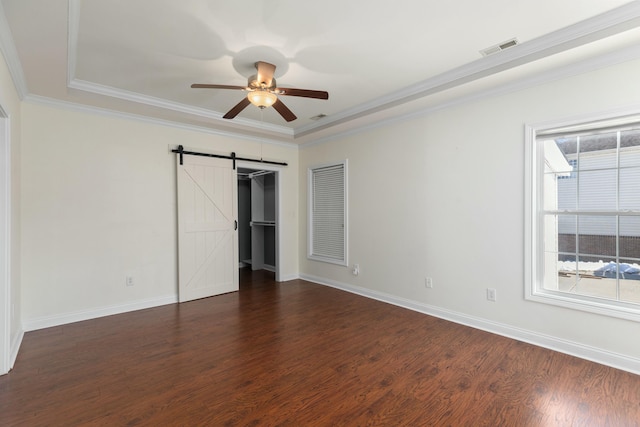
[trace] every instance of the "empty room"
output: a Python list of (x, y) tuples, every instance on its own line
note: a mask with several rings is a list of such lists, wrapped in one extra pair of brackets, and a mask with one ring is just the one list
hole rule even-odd
[(283, 426), (499, 426), (635, 426), (640, 418), (640, 39), (640, 1), (372, 1), (214, 0), (0, 0), (0, 426), (140, 425)]

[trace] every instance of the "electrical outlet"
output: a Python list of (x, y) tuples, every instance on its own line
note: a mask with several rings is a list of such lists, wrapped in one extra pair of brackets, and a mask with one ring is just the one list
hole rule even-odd
[(127, 276), (126, 279), (126, 286), (131, 287), (129, 286), (134, 286), (134, 278), (131, 276)]
[(358, 276), (360, 272), (360, 269), (359, 264), (354, 264), (352, 272), (353, 275)]
[(496, 289), (494, 288), (487, 288), (487, 300), (494, 302), (496, 301)]
[(431, 277), (426, 277), (425, 280), (425, 287), (428, 288), (433, 288), (433, 281)]

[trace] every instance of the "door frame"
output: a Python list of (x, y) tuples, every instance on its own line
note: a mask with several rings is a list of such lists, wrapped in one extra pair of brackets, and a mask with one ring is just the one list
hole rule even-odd
[(238, 168), (257, 170), (264, 170), (273, 171), (275, 176), (275, 220), (276, 224), (275, 243), (276, 247), (275, 254), (275, 280), (278, 282), (282, 281), (281, 278), (281, 273), (280, 262), (282, 258), (282, 233), (283, 231), (281, 225), (281, 198), (280, 196), (282, 188), (280, 173), (282, 168), (276, 165), (260, 164), (253, 162), (241, 161), (237, 161), (236, 166)]
[(12, 303), (11, 298), (10, 275), (11, 237), (11, 172), (10, 137), (10, 125), (8, 116), (0, 104), (0, 375), (8, 373), (12, 366), (11, 347), (10, 337), (11, 333)]

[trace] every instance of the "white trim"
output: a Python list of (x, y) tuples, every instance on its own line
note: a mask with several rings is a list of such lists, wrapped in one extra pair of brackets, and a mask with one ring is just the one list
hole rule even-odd
[(602, 122), (621, 117), (635, 117), (640, 115), (640, 105), (636, 104), (637, 105), (624, 106), (603, 111), (597, 112), (592, 112), (565, 117), (547, 121), (527, 124), (526, 127), (536, 130), (543, 131), (555, 128), (562, 128), (577, 125), (585, 125), (591, 122)]
[[(276, 266), (271, 266), (264, 265), (264, 268), (275, 273), (275, 280), (279, 282), (283, 281), (281, 274), (281, 264), (282, 256), (284, 251), (282, 247), (284, 227), (281, 216), (283, 211), (282, 208), (282, 179), (281, 177), (282, 167), (276, 165), (262, 164), (245, 161), (237, 161), (237, 167), (240, 168), (267, 170), (276, 172), (275, 176), (276, 188), (275, 218), (276, 224), (276, 233), (275, 237), (276, 253)], [(268, 267), (272, 267), (273, 269), (266, 268)]]
[(252, 136), (228, 131), (224, 131), (206, 127), (193, 125), (146, 116), (123, 112), (100, 107), (92, 106), (45, 97), (37, 95), (26, 95), (24, 102), (36, 105), (42, 105), (81, 113), (101, 115), (107, 117), (112, 117), (179, 129), (233, 138), (272, 145), (295, 149), (299, 148), (299, 144), (270, 139), (260, 136)]
[(441, 308), (420, 302), (399, 297), (389, 294), (339, 282), (311, 275), (301, 274), (301, 279), (311, 282), (331, 287), (394, 305), (457, 323), (545, 348), (640, 375), (640, 359), (627, 356), (602, 349), (515, 327), (505, 324), (484, 319), (458, 312)]
[(535, 157), (534, 151), (536, 147), (535, 140), (535, 128), (529, 125), (525, 125), (525, 150), (524, 173), (525, 173), (524, 182), (524, 282), (525, 300), (534, 294), (535, 282), (538, 273), (537, 258), (535, 255), (535, 250), (538, 232), (534, 218), (533, 207), (537, 205), (535, 198), (536, 196), (535, 184), (538, 180), (538, 175), (533, 165), (533, 160)]
[[(625, 31), (640, 25), (640, 2), (632, 2), (604, 13), (515, 46), (496, 55), (487, 56), (378, 98), (332, 115), (321, 121), (296, 128), (265, 124), (261, 122), (239, 118), (235, 119), (235, 123), (248, 127), (265, 131), (270, 130), (294, 140), (301, 137), (387, 109), (491, 75), (596, 41)], [(199, 116), (222, 121), (221, 114), (210, 110), (190, 106), (77, 79), (75, 74), (80, 13), (79, 0), (69, 0), (68, 85), (71, 88)]]
[(539, 243), (543, 238), (544, 230), (538, 219), (538, 212), (543, 203), (539, 189), (543, 186), (542, 160), (544, 155), (541, 144), (537, 144), (536, 137), (538, 132), (544, 132), (571, 126), (585, 125), (589, 123), (596, 123), (626, 117), (634, 118), (640, 114), (640, 107), (636, 106), (615, 109), (605, 112), (584, 114), (576, 117), (559, 119), (542, 123), (525, 125), (524, 204), (525, 213), (524, 236), (524, 296), (526, 300), (553, 305), (561, 307), (640, 322), (640, 309), (614, 302), (608, 303), (601, 300), (582, 295), (574, 295), (544, 290), (541, 283), (544, 273), (544, 264)]
[[(275, 125), (276, 131), (281, 137), (294, 140), (321, 130), (438, 92), (498, 72), (614, 35), (639, 25), (640, 17), (640, 2), (632, 2), (610, 11), (510, 48), (497, 55), (488, 56), (405, 88), (394, 93), (330, 116), (324, 120), (295, 129)], [(197, 109), (168, 101), (81, 81), (75, 78), (80, 0), (69, 0), (68, 66), (67, 75), (69, 87), (151, 105), (159, 101), (158, 107), (179, 111), (185, 106), (188, 114), (203, 115), (213, 119), (219, 115), (207, 109)], [(0, 48), (3, 52), (19, 96), (22, 100), (29, 95), (25, 77), (4, 12), (0, 3)], [(393, 118), (325, 138), (310, 141), (303, 145), (324, 142), (375, 127), (403, 120), (483, 96), (505, 92), (505, 87), (496, 90), (484, 92), (418, 111), (412, 115)], [(262, 130), (263, 125), (255, 121), (238, 118), (234, 120), (238, 124)], [(553, 79), (555, 72), (525, 80), (530, 85)], [(211, 129), (185, 125), (186, 128), (213, 133)], [(594, 67), (607, 66), (599, 59), (585, 61), (594, 63)], [(517, 83), (509, 90), (516, 90), (527, 86)], [(568, 67), (579, 73), (580, 68), (574, 65)], [(235, 134), (228, 132), (216, 132), (220, 134)], [(626, 60), (618, 57), (615, 61)], [(628, 51), (638, 48), (631, 47)]]
[(533, 76), (517, 80), (511, 83), (483, 90), (449, 100), (426, 108), (418, 109), (411, 113), (380, 120), (373, 123), (300, 144), (300, 148), (317, 145), (340, 139), (374, 129), (404, 122), (428, 115), (441, 110), (496, 96), (504, 95), (555, 81), (588, 73), (600, 69), (635, 60), (640, 59), (640, 46), (631, 46), (626, 48), (596, 57), (584, 60), (537, 74)]
[(285, 275), (280, 277), (280, 282), (285, 282), (289, 281), (296, 280), (300, 279), (300, 276), (297, 274), (288, 274), (290, 275)]
[(20, 329), (20, 330), (14, 337), (11, 343), (10, 362), (10, 368), (13, 369), (16, 360), (24, 337), (24, 331)]
[[(272, 265), (264, 264), (263, 267), (264, 270), (271, 272), (276, 273), (276, 267)], [(280, 282), (281, 280), (276, 279), (276, 281)]]
[(481, 78), (525, 64), (620, 33), (640, 25), (640, 2), (635, 1), (601, 14), (510, 48), (497, 55), (490, 55), (440, 74), (369, 102), (328, 117), (319, 122), (296, 129), (295, 136), (300, 137), (386, 109), (477, 80)]
[(0, 50), (4, 57), (18, 95), (21, 100), (29, 93), (23, 69), (16, 49), (14, 40), (1, 2), (0, 3)]
[(157, 297), (141, 300), (90, 309), (67, 313), (53, 315), (24, 320), (24, 330), (28, 332), (35, 330), (77, 322), (87, 320), (113, 315), (171, 304), (178, 303), (178, 296), (175, 294), (161, 297)]
[(11, 167), (10, 120), (0, 104), (0, 233), (0, 350), (0, 375), (7, 373), (12, 368), (11, 345), (12, 305), (11, 282)]
[(260, 122), (239, 117), (231, 121), (222, 118), (223, 114), (206, 109), (137, 93), (121, 89), (77, 79), (73, 79), (68, 85), (69, 88), (142, 104), (205, 118), (225, 125), (225, 126), (250, 128), (261, 131), (274, 133), (290, 139), (294, 137), (293, 129), (264, 122)]

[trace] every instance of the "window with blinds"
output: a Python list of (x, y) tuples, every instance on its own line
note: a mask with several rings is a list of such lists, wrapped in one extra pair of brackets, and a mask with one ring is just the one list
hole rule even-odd
[(309, 217), (308, 224), (308, 258), (315, 260), (343, 265), (348, 265), (347, 256), (347, 160), (341, 163), (314, 167), (308, 170)]

